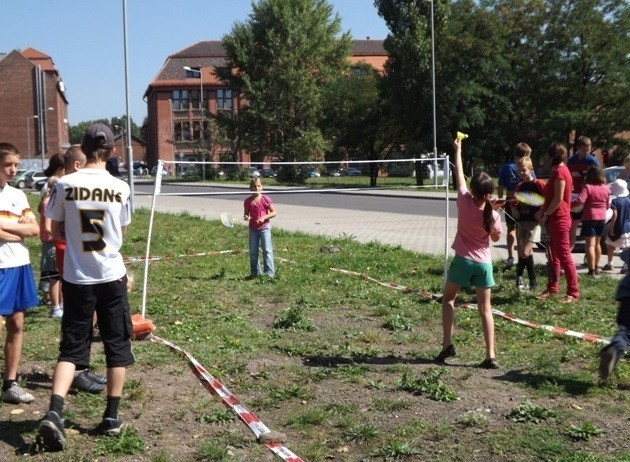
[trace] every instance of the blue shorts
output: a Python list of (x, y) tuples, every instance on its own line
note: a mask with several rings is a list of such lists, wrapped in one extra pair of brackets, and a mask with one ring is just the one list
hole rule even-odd
[(479, 288), (490, 288), (495, 285), (492, 263), (482, 263), (473, 261), (456, 255), (453, 260), (449, 268), (447, 280), (455, 283), (462, 287), (466, 287), (473, 286)]
[(0, 316), (9, 316), (19, 311), (23, 311), (38, 306), (39, 300), (31, 266), (31, 264), (18, 267), (0, 269)]
[(605, 221), (603, 220), (583, 220), (581, 227), (581, 237), (593, 237), (598, 236), (602, 237), (604, 235)]

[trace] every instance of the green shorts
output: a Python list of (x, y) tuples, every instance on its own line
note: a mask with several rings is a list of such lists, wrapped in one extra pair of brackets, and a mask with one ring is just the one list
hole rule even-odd
[(447, 280), (457, 284), (462, 287), (466, 287), (473, 286), (479, 288), (490, 288), (495, 285), (492, 263), (482, 263), (473, 261), (456, 255), (453, 260), (449, 268)]

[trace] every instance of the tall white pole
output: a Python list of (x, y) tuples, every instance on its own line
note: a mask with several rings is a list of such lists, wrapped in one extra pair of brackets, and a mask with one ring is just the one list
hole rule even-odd
[(128, 176), (128, 182), (130, 189), (130, 203), (131, 211), (134, 212), (134, 187), (133, 164), (133, 153), (131, 143), (131, 120), (129, 110), (129, 86), (128, 63), (127, 30), (126, 0), (122, 0), (123, 18), (123, 28), (124, 50), (124, 61), (125, 83), (125, 97), (127, 126), (126, 135), (126, 152)]
[(437, 169), (438, 165), (437, 158), (437, 146), (436, 115), (436, 94), (435, 71), (435, 48), (434, 25), (434, 0), (430, 0), (431, 10), (430, 18), (431, 32), (431, 56), (432, 62), (431, 66), (432, 76), (432, 101), (433, 123), (433, 146), (434, 168), (434, 180), (437, 188)]

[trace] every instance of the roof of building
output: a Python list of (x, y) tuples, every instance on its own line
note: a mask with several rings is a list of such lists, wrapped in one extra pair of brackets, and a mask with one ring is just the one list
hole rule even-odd
[(58, 72), (51, 57), (31, 47), (21, 51), (21, 54), (35, 64), (40, 66), (45, 72), (54, 73), (58, 73)]
[[(145, 92), (146, 97), (151, 87), (168, 87), (180, 84), (186, 77), (184, 66), (204, 69), (203, 85), (220, 85), (221, 81), (216, 76), (212, 69), (226, 65), (227, 54), (220, 40), (209, 40), (196, 43), (168, 56), (163, 65)], [(362, 40), (356, 40), (352, 42), (350, 53), (351, 57), (350, 61), (354, 63), (359, 62), (366, 62), (381, 71), (388, 55), (383, 45), (383, 40), (372, 40), (368, 39)]]

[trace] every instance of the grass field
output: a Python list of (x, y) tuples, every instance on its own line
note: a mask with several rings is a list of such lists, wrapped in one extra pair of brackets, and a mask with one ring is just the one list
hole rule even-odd
[[(307, 461), (473, 460), (630, 461), (630, 391), (617, 386), (630, 382), (630, 365), (622, 360), (612, 387), (597, 387), (597, 345), (496, 319), (496, 344), (501, 370), (489, 371), (475, 367), (483, 358), (481, 323), (474, 310), (457, 311), (455, 341), (459, 355), (442, 368), (431, 361), (441, 347), (440, 304), (411, 292), (397, 291), (362, 278), (332, 271), (331, 267), (355, 271), (382, 281), (439, 294), (442, 286), (442, 259), (376, 243), (358, 244), (349, 237), (331, 239), (273, 230), (275, 256), (291, 262), (277, 262), (277, 279), (244, 280), (249, 272), (245, 226), (228, 229), (194, 216), (158, 214), (155, 219), (152, 254), (173, 257), (151, 263), (148, 280), (147, 315), (157, 326), (156, 334), (185, 348), (269, 427), (287, 434), (285, 446)], [(93, 437), (90, 430), (99, 422), (105, 397), (80, 394), (68, 395), (65, 417), (71, 441), (65, 454), (37, 454), (33, 444), (37, 423), (47, 408), (59, 334), (59, 321), (47, 318), (47, 309), (41, 306), (27, 317), (22, 374), (38, 401), (22, 408), (23, 414), (12, 414), (16, 406), (0, 404), (0, 460), (20, 460), (28, 452), (33, 460), (212, 461), (279, 460), (255, 441), (250, 432), (200, 385), (185, 360), (165, 347), (146, 341), (133, 343), (137, 364), (129, 369), (122, 414), (133, 427), (119, 438)], [(516, 291), (513, 274), (497, 271), (492, 305), (528, 321), (609, 336), (614, 332), (616, 279), (580, 279), (582, 299), (572, 306), (540, 301)], [(125, 256), (144, 256), (149, 213), (139, 209), (128, 232), (123, 250)], [(138, 281), (130, 297), (134, 311), (140, 311), (143, 264), (129, 264)], [(195, 257), (176, 257), (181, 254), (232, 249), (236, 253)], [(93, 346), (94, 369), (103, 373), (102, 345)], [(39, 240), (30, 239), (31, 257), (37, 267)], [(473, 291), (462, 293), (461, 301), (474, 301)], [(340, 252), (322, 253), (321, 247), (336, 247)]]

